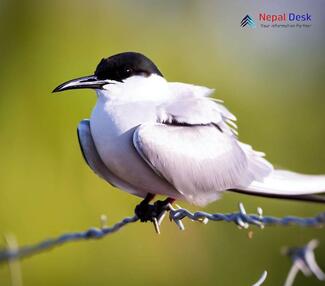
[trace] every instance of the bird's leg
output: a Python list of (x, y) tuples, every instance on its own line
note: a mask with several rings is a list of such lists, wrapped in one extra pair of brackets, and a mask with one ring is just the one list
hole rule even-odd
[(148, 193), (146, 197), (140, 204), (136, 206), (135, 211), (136, 215), (139, 217), (140, 221), (145, 222), (149, 221), (154, 222), (154, 220), (159, 221), (160, 221), (163, 214), (168, 210), (168, 206), (169, 204), (174, 202), (176, 200), (172, 198), (168, 198), (162, 201), (156, 201), (152, 206), (148, 203), (153, 199), (155, 195)]
[(173, 203), (175, 200), (175, 199), (168, 197), (167, 199), (163, 200), (164, 201), (159, 200), (154, 203), (154, 206), (156, 206), (156, 209), (158, 213), (160, 213), (168, 209), (168, 205)]

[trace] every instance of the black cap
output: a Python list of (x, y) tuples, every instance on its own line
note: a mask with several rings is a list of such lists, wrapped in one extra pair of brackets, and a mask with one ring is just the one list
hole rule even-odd
[(117, 54), (107, 58), (103, 58), (98, 65), (95, 72), (95, 76), (100, 80), (111, 79), (109, 80), (121, 81), (134, 75), (150, 76), (152, 74), (156, 74), (160, 76), (163, 76), (155, 64), (148, 58), (140, 53), (134, 52), (125, 52), (123, 53)]

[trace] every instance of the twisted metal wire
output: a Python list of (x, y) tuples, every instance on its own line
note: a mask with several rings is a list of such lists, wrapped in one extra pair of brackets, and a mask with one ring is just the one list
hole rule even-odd
[[(220, 213), (212, 214), (205, 212), (198, 211), (193, 213), (183, 208), (173, 208), (170, 204), (168, 211), (170, 220), (174, 222), (181, 230), (185, 229), (182, 219), (186, 218), (203, 223), (207, 223), (209, 221), (219, 221), (232, 222), (242, 228), (247, 228), (252, 225), (257, 226), (262, 228), (266, 225), (280, 225), (285, 226), (292, 225), (296, 225), (308, 227), (317, 227), (325, 225), (325, 212), (321, 213), (315, 217), (305, 218), (290, 216), (280, 218), (269, 216), (263, 216), (263, 212), (261, 208), (257, 208), (257, 214), (247, 214), (245, 209), (242, 203), (240, 203), (238, 212), (226, 214)], [(140, 219), (135, 215), (132, 217), (127, 217), (110, 227), (106, 227), (96, 228), (92, 227), (85, 231), (63, 234), (55, 238), (48, 239), (32, 245), (23, 246), (23, 247), (15, 249), (6, 249), (0, 250), (0, 264), (10, 260), (30, 256), (55, 247), (60, 246), (66, 243), (76, 241), (94, 239), (99, 239), (116, 232), (127, 225), (138, 221)], [(159, 234), (160, 230), (159, 227), (164, 217), (164, 215), (157, 220), (155, 218), (153, 221), (156, 230)]]
[(85, 231), (70, 233), (66, 233), (59, 236), (55, 238), (51, 238), (43, 241), (36, 244), (24, 246), (15, 250), (10, 249), (0, 250), (0, 263), (10, 260), (18, 258), (22, 258), (28, 256), (36, 254), (45, 250), (48, 250), (57, 246), (59, 246), (69, 242), (92, 239), (99, 239), (105, 236), (116, 232), (128, 224), (138, 221), (138, 217), (136, 216), (125, 218), (111, 227), (107, 227), (99, 228), (92, 227)]
[(292, 225), (296, 225), (308, 227), (319, 227), (325, 225), (325, 212), (320, 213), (314, 217), (307, 218), (303, 218), (294, 216), (288, 216), (280, 218), (269, 216), (263, 216), (263, 211), (261, 207), (257, 208), (257, 214), (247, 214), (243, 204), (241, 202), (239, 205), (239, 212), (224, 214), (222, 213), (212, 214), (205, 212), (198, 211), (193, 213), (183, 208), (174, 209), (171, 205), (170, 208), (170, 219), (174, 221), (178, 225), (180, 229), (185, 229), (182, 223), (182, 219), (186, 217), (192, 220), (201, 222), (206, 223), (209, 221), (219, 221), (232, 222), (238, 225), (239, 227), (247, 229), (249, 226), (253, 225), (258, 226), (262, 228), (266, 225), (280, 225), (285, 226)]

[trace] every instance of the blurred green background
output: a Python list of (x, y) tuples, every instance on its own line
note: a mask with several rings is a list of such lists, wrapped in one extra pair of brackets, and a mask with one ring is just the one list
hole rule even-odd
[[(151, 58), (160, 68), (168, 80), (194, 83), (216, 88), (215, 96), (221, 99), (238, 118), (240, 139), (253, 145), (255, 149), (265, 151), (269, 160), (278, 166), (306, 173), (325, 173), (324, 52), (324, 1), (228, 1), (31, 1), (0, 0), (1, 65), (0, 70), (1, 95), (0, 100), (0, 152), (1, 161), (0, 184), (0, 234), (13, 233), (21, 245), (57, 235), (64, 232), (75, 231), (98, 225), (100, 214), (108, 214), (109, 225), (132, 213), (139, 199), (111, 187), (91, 172), (80, 154), (75, 128), (81, 119), (88, 118), (96, 99), (94, 92), (83, 90), (51, 95), (51, 90), (63, 81), (92, 73), (101, 58), (123, 51), (139, 51)], [(263, 230), (255, 229), (252, 240), (248, 238), (247, 232), (227, 223), (211, 223), (205, 226), (187, 221), (185, 232), (181, 232), (167, 220), (162, 227), (162, 234), (158, 237), (150, 224), (134, 224), (103, 240), (73, 243), (21, 261), (23, 285), (181, 285), (252, 285), (266, 268), (270, 272), (265, 285), (282, 285), (290, 267), (290, 261), (279, 254), (282, 246), (302, 245), (313, 238), (318, 238), (321, 243), (316, 255), (320, 265), (325, 269), (325, 230), (294, 227), (270, 227)], [(221, 200), (208, 206), (205, 210), (212, 212), (230, 212), (236, 210), (238, 202), (242, 201), (251, 213), (262, 205), (265, 214), (311, 216), (325, 209), (322, 205), (249, 197), (236, 194), (225, 194)], [(312, 14), (312, 26), (308, 29), (243, 29), (238, 26), (241, 20), (247, 13), (256, 18), (257, 12), (272, 13), (298, 11)], [(8, 265), (0, 265), (0, 285), (11, 285)], [(313, 278), (306, 278), (300, 274), (295, 285), (324, 285)], [(194, 210), (198, 208), (181, 203), (185, 207)]]

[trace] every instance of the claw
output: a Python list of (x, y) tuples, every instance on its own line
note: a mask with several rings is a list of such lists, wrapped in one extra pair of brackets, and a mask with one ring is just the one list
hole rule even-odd
[(160, 234), (160, 229), (159, 224), (157, 218), (154, 217), (152, 220), (155, 230), (157, 234)]
[(162, 212), (158, 218), (158, 225), (160, 226), (161, 225), (163, 220), (164, 220), (165, 216), (166, 216), (167, 210), (166, 210)]

